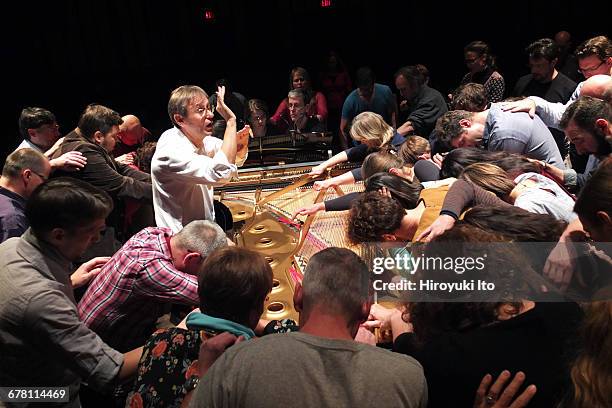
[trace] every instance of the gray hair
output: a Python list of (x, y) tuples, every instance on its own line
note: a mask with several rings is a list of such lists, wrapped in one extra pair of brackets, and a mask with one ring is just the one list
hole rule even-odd
[(184, 85), (172, 91), (168, 104), (168, 112), (171, 122), (177, 127), (179, 127), (174, 118), (174, 114), (178, 114), (186, 118), (188, 112), (188, 106), (193, 97), (197, 95), (203, 95), (208, 98), (207, 94), (201, 87), (193, 85)]
[(302, 99), (303, 103), (306, 105), (308, 101), (307, 102), (307, 97), (305, 92), (301, 89), (297, 88), (299, 89), (293, 89), (288, 92), (288, 98), (297, 98)]
[(2, 172), (2, 176), (6, 177), (9, 179), (14, 179), (18, 178), (23, 170), (29, 169), (37, 173), (43, 173), (45, 169), (45, 164), (48, 160), (44, 155), (36, 150), (29, 148), (22, 148), (17, 150), (9, 155), (6, 160)]
[(360, 319), (362, 305), (368, 301), (370, 285), (369, 271), (365, 263), (359, 256), (349, 249), (332, 247), (319, 252), (310, 259), (304, 274), (303, 285), (303, 302), (304, 314), (308, 315), (315, 305), (324, 305), (331, 312), (337, 313), (346, 319), (347, 323), (352, 323)]
[(205, 220), (195, 220), (184, 226), (182, 230), (178, 232), (175, 236), (178, 246), (186, 250), (199, 253), (204, 260), (215, 249), (227, 246), (227, 238), (224, 232), (216, 223)]

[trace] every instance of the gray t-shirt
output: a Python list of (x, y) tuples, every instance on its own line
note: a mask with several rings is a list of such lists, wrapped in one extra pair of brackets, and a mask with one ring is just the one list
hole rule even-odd
[(324, 407), (427, 407), (427, 386), (422, 367), (413, 358), (386, 350), (348, 340), (335, 340), (296, 332), (285, 334), (277, 334), (242, 343), (232, 347), (221, 356), (201, 380), (189, 407), (285, 407), (294, 406), (319, 408)]
[(544, 161), (560, 169), (565, 170), (564, 163), (556, 143), (549, 129), (538, 116), (532, 119), (528, 114), (523, 112), (515, 113), (502, 111), (500, 104), (492, 104), (487, 116), (484, 132), (483, 141), (484, 146), (490, 151), (504, 151), (526, 155), (531, 158)]

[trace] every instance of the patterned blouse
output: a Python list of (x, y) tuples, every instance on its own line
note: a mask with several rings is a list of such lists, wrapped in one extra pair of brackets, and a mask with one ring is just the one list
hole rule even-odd
[[(144, 345), (143, 353), (139, 363), (136, 380), (134, 385), (126, 400), (126, 408), (161, 407), (179, 408), (185, 395), (194, 389), (199, 380), (199, 373), (197, 361), (201, 343), (220, 333), (209, 329), (203, 330), (188, 330), (174, 327), (174, 328), (157, 330)], [(264, 334), (291, 332), (297, 330), (297, 324), (289, 319), (278, 321), (272, 321), (265, 327)]]
[(491, 69), (487, 69), (483, 71), (473, 74), (469, 73), (464, 76), (461, 82), (461, 85), (468, 83), (478, 83), (484, 86), (487, 98), (490, 103), (500, 102), (504, 99), (505, 83), (503, 76), (497, 71)]

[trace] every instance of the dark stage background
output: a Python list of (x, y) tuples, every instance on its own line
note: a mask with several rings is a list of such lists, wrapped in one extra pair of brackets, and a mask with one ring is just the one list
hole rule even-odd
[[(72, 129), (85, 105), (92, 102), (102, 103), (123, 114), (135, 113), (156, 137), (169, 126), (166, 109), (169, 92), (179, 84), (196, 83), (211, 93), (216, 78), (225, 77), (232, 79), (235, 89), (249, 97), (261, 97), (273, 109), (286, 94), (289, 69), (302, 64), (315, 78), (327, 50), (338, 49), (352, 73), (361, 65), (372, 65), (380, 82), (392, 85), (392, 73), (401, 66), (421, 62), (431, 69), (431, 85), (445, 94), (457, 84), (466, 71), (461, 50), (471, 40), (480, 39), (489, 43), (498, 57), (498, 64), (510, 90), (520, 75), (528, 73), (523, 48), (537, 38), (552, 36), (559, 30), (571, 31), (575, 45), (596, 34), (610, 35), (611, 2), (590, 2), (563, 0), (545, 2), (507, 1), (469, 2), (357, 0), (332, 0), (332, 8), (320, 8), (320, 0), (229, 0), (225, 1), (60, 0), (43, 2), (22, 1), (4, 9), (2, 20), (3, 101), (1, 129), (4, 137), (3, 154), (12, 151), (19, 141), (17, 119), (24, 106), (41, 106), (55, 112), (63, 135)], [(205, 22), (202, 15), (205, 8), (214, 10), (214, 23)]]

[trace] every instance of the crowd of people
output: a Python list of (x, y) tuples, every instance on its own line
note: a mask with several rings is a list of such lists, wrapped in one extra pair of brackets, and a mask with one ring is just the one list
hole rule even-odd
[[(568, 54), (566, 31), (552, 38), (537, 39), (525, 49), (531, 73), (519, 79), (511, 93), (488, 44), (475, 40), (464, 47), (467, 73), (447, 97), (429, 85), (429, 70), (421, 64), (398, 68), (392, 79), (397, 95), (367, 67), (358, 68), (353, 78), (337, 52), (328, 53), (318, 92), (306, 68), (291, 69), (287, 95), (273, 113), (263, 99), (247, 99), (222, 78), (212, 96), (195, 84), (174, 88), (167, 103), (170, 128), (155, 138), (132, 113), (123, 115), (101, 104), (86, 105), (74, 129), (61, 136), (55, 114), (41, 107), (25, 107), (18, 120), (22, 141), (3, 163), (0, 189), (0, 387), (67, 387), (65, 407), (351, 406), (460, 407), (612, 407), (612, 101), (612, 41), (603, 35), (589, 39)], [(337, 154), (310, 170), (315, 191), (361, 182), (366, 189), (298, 209), (293, 217), (311, 216), (321, 211), (347, 211), (347, 235), (354, 248), (325, 248), (310, 257), (302, 282), (296, 282), (293, 300), (299, 320), (262, 320), (264, 306), (273, 287), (273, 271), (264, 256), (227, 239), (234, 225), (230, 211), (215, 199), (214, 187), (228, 182), (247, 160), (249, 140), (291, 132), (334, 132)], [(489, 263), (479, 277), (512, 289), (483, 300), (473, 293), (453, 301), (426, 301), (403, 294), (398, 305), (384, 306), (374, 301), (372, 260), (358, 255), (355, 248), (367, 248), (389, 256), (405, 252), (412, 256), (477, 258), (482, 243), (490, 244)], [(343, 162), (359, 162), (362, 166), (337, 177), (324, 179), (326, 170)], [(409, 275), (425, 279), (430, 271), (416, 267)], [(8, 406), (34, 406), (35, 401), (7, 401)]]

